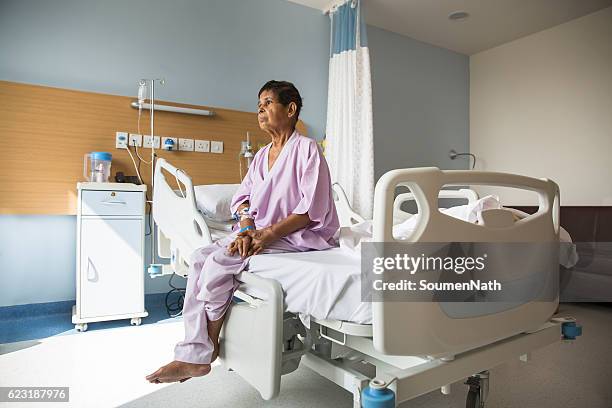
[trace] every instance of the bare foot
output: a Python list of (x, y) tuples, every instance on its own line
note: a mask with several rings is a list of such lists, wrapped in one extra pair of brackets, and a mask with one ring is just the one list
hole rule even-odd
[(213, 344), (214, 350), (213, 350), (211, 362), (215, 361), (218, 356), (220, 347), (219, 342), (219, 336), (225, 317), (225, 315), (219, 319), (215, 321), (209, 321), (207, 329), (208, 329), (209, 338)]
[(215, 361), (217, 358), (219, 354), (219, 344), (218, 340), (216, 341), (212, 340), (214, 348), (211, 359), (211, 363)]
[(157, 371), (145, 377), (149, 382), (154, 383), (184, 382), (190, 378), (207, 375), (211, 370), (210, 364), (195, 364), (178, 361), (174, 361), (160, 368)]
[[(214, 348), (214, 350), (212, 354), (211, 363), (215, 361), (217, 359), (219, 352), (219, 346), (218, 342), (214, 342), (213, 340)], [(179, 382), (182, 383), (190, 379), (192, 377), (185, 377), (187, 378), (180, 379)]]

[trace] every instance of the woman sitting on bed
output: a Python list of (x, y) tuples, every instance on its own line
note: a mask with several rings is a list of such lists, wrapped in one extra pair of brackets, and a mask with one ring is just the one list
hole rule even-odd
[(336, 244), (333, 238), (339, 224), (333, 200), (328, 166), (315, 141), (300, 134), (295, 129), (302, 103), (298, 90), (289, 82), (269, 81), (259, 90), (258, 119), (260, 128), (269, 134), (272, 140), (266, 147), (258, 151), (239, 189), (233, 198), (231, 208), (239, 222), (239, 228), (229, 237), (195, 251), (192, 255), (183, 310), (185, 339), (175, 346), (175, 360), (145, 378), (153, 383), (184, 381), (191, 377), (207, 375), (211, 369), (210, 364), (217, 358), (219, 351), (218, 337), (233, 294), (240, 283), (235, 276), (244, 270), (251, 256), (262, 253), (307, 251), (328, 249)]

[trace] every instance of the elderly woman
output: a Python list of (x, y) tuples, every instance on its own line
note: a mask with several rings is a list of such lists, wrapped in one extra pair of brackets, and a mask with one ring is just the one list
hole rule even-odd
[(258, 152), (232, 201), (231, 209), (239, 220), (239, 225), (231, 236), (196, 251), (192, 256), (183, 312), (186, 339), (175, 346), (175, 360), (146, 377), (148, 381), (155, 383), (181, 381), (208, 374), (219, 351), (219, 334), (233, 294), (239, 283), (235, 277), (246, 268), (250, 256), (275, 252), (289, 252), (327, 249), (335, 245), (333, 235), (340, 226), (333, 201), (328, 166), (315, 141), (300, 134), (295, 129), (302, 103), (298, 90), (289, 82), (269, 81), (259, 90), (258, 119), (260, 128), (271, 136), (272, 142)]

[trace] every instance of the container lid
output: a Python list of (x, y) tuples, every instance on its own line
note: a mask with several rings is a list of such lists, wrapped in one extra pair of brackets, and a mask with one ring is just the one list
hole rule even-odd
[(90, 155), (91, 155), (91, 159), (96, 160), (100, 160), (111, 161), (112, 159), (112, 154), (107, 152), (91, 152)]

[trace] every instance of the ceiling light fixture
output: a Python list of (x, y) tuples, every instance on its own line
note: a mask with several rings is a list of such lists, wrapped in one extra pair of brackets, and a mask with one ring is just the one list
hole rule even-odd
[(465, 11), (454, 11), (449, 14), (448, 17), (451, 21), (455, 21), (464, 20), (468, 18), (469, 17), (469, 13)]

